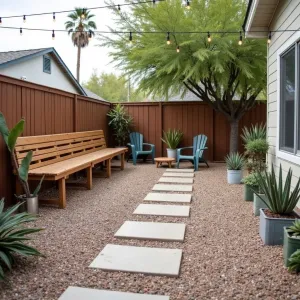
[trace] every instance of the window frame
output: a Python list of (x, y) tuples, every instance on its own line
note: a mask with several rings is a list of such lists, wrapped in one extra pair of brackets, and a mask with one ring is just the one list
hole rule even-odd
[[(49, 74), (51, 74), (52, 66), (51, 67), (52, 63), (51, 58), (47, 55), (43, 55), (43, 72)], [(50, 70), (47, 70), (45, 67), (45, 59), (48, 59), (50, 63)]]
[[(300, 103), (299, 82), (300, 74), (300, 32), (297, 32), (289, 38), (277, 51), (277, 109), (277, 126), (276, 149), (276, 156), (283, 159), (296, 164), (300, 165), (300, 148), (298, 151), (298, 146), (300, 138), (300, 130), (298, 127), (300, 116), (298, 114)], [(281, 78), (282, 74), (282, 59), (281, 61), (282, 56), (292, 49), (294, 46), (295, 52), (295, 90), (294, 125), (294, 151), (290, 152), (285, 150), (280, 147), (281, 143), (281, 130), (280, 126), (281, 122), (281, 118), (280, 114), (281, 110), (282, 88)]]

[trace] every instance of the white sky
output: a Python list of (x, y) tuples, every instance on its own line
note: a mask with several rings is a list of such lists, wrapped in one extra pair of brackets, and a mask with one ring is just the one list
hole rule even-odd
[[(51, 47), (55, 48), (73, 74), (76, 75), (77, 48), (73, 46), (71, 38), (67, 33), (61, 32), (56, 32), (54, 42), (52, 39), (52, 32), (23, 31), (23, 35), (20, 36), (19, 30), (3, 29), (0, 29), (0, 52)], [(20, 15), (43, 12), (49, 12), (73, 9), (75, 7), (90, 7), (105, 6), (104, 0), (43, 0), (0, 0), (0, 17), (15, 15)], [(81, 63), (81, 73), (80, 82), (88, 80), (94, 68), (100, 71), (119, 73), (110, 62), (112, 60), (108, 57), (109, 49), (95, 46), (98, 42), (96, 39), (92, 39), (88, 47), (82, 50)], [(25, 25), (22, 18), (2, 19), (2, 26), (20, 27), (54, 29), (64, 29), (64, 23), (67, 19), (67, 14), (56, 14), (56, 22), (53, 22), (52, 15), (27, 17)], [(114, 27), (110, 10), (106, 9), (91, 10), (96, 15), (94, 19), (97, 25), (98, 30), (107, 30), (107, 25)], [(121, 0), (116, 4), (121, 4), (125, 2)]]

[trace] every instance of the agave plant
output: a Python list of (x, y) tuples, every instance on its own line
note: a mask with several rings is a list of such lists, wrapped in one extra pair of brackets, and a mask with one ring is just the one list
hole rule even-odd
[(174, 129), (174, 130), (169, 129), (167, 132), (163, 132), (163, 137), (161, 140), (166, 144), (169, 149), (175, 149), (177, 148), (179, 144), (182, 139), (183, 135), (183, 133), (179, 130)]
[(249, 129), (246, 127), (243, 128), (241, 137), (245, 144), (255, 140), (260, 139), (266, 140), (266, 125), (262, 124), (258, 125), (257, 123), (256, 125), (252, 125)]
[(236, 152), (237, 153), (232, 153), (228, 154), (225, 158), (225, 160), (227, 167), (228, 170), (242, 170), (244, 165), (244, 156)]
[(296, 219), (292, 226), (291, 226), (287, 228), (287, 232), (291, 234), (293, 236), (300, 236), (300, 220)]
[(272, 213), (284, 215), (285, 214), (291, 214), (296, 206), (300, 198), (300, 178), (292, 192), (291, 191), (292, 170), (290, 168), (286, 177), (285, 183), (283, 183), (282, 172), (282, 166), (280, 165), (278, 182), (277, 183), (275, 172), (273, 164), (272, 166), (271, 174), (265, 171), (264, 174), (258, 173), (256, 174), (258, 186), (261, 193), (265, 194), (266, 199), (261, 199), (266, 205)]
[(23, 118), (13, 127), (11, 131), (9, 131), (4, 115), (0, 111), (0, 133), (4, 140), (11, 155), (11, 159), (12, 161), (13, 167), (16, 171), (20, 182), (22, 186), (27, 198), (33, 196), (35, 197), (38, 193), (41, 187), (42, 182), (44, 178), (43, 176), (41, 180), (36, 188), (32, 194), (30, 191), (28, 180), (28, 174), (33, 152), (29, 151), (22, 161), (20, 166), (17, 160), (15, 152), (15, 147), (18, 137), (23, 133), (25, 124), (25, 120)]
[(300, 272), (300, 249), (298, 249), (291, 255), (288, 261), (288, 270), (291, 272), (296, 272), (296, 273)]
[(0, 280), (4, 280), (5, 277), (4, 272), (4, 268), (11, 270), (14, 262), (14, 255), (17, 254), (25, 256), (40, 256), (42, 255), (39, 251), (32, 247), (25, 244), (24, 242), (30, 240), (27, 236), (30, 234), (38, 232), (43, 229), (37, 228), (27, 228), (23, 226), (26, 223), (36, 220), (35, 217), (27, 213), (15, 213), (19, 207), (22, 203), (17, 204), (10, 208), (4, 211), (4, 199), (1, 199), (0, 202)]

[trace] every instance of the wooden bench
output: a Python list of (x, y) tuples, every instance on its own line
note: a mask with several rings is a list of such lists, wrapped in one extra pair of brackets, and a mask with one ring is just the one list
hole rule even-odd
[[(45, 175), (44, 180), (53, 181), (58, 181), (59, 199), (55, 200), (39, 200), (40, 202), (48, 204), (57, 204), (61, 208), (66, 208), (66, 180), (71, 174), (85, 169), (87, 174), (87, 182), (84, 184), (87, 189), (92, 189), (92, 168), (98, 164), (104, 162), (106, 167), (107, 177), (111, 177), (111, 161), (114, 156), (121, 155), (121, 162), (120, 169), (124, 169), (125, 152), (127, 151), (127, 148), (107, 148), (104, 135), (103, 130), (91, 131), (48, 135), (21, 137), (17, 139), (16, 148), (16, 154), (19, 165), (29, 150), (33, 150), (33, 155), (29, 173), (29, 180), (40, 180)], [(17, 179), (17, 192), (21, 193), (19, 184)]]

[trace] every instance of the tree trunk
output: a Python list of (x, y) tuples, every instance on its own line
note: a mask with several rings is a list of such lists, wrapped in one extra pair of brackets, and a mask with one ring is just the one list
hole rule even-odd
[(78, 46), (77, 61), (77, 80), (79, 84), (80, 82), (80, 66), (81, 50), (81, 46)]
[(230, 153), (237, 152), (238, 152), (238, 148), (239, 134), (238, 130), (239, 128), (239, 121), (237, 120), (232, 120), (230, 123)]

